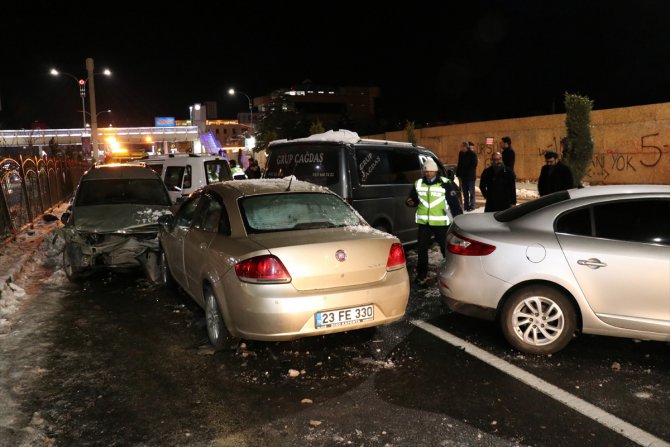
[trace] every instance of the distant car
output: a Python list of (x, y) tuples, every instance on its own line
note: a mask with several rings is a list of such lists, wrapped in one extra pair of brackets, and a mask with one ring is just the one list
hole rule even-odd
[(558, 192), (497, 213), (469, 214), (456, 217), (447, 237), (447, 253), (440, 272), (439, 289), (447, 305), (454, 311), (468, 315), (498, 320), (507, 341), (520, 351), (535, 354), (555, 353), (565, 347), (576, 332), (670, 342), (670, 186), (652, 185), (619, 185), (615, 186), (597, 186)]
[(64, 238), (63, 267), (68, 279), (75, 281), (98, 269), (114, 268), (143, 267), (151, 280), (157, 280), (158, 228), (158, 217), (170, 213), (171, 202), (164, 184), (158, 175), (148, 167), (137, 164), (109, 164), (94, 166), (83, 175), (77, 188), (71, 205), (61, 217), (64, 227), (58, 231)]
[(162, 253), (160, 265), (162, 282), (168, 286), (175, 280), (205, 311), (208, 335), (213, 346), (221, 348), (240, 338), (254, 340), (287, 340), (370, 327), (393, 322), (404, 317), (409, 295), (409, 280), (403, 248), (396, 237), (372, 228), (339, 196), (325, 188), (291, 178), (230, 181), (209, 185), (194, 193), (182, 203), (174, 215), (161, 218), (160, 238)]
[(152, 168), (163, 180), (168, 190), (171, 200), (176, 203), (181, 201), (192, 192), (207, 184), (234, 179), (227, 159), (218, 156), (206, 154), (190, 154), (182, 153), (176, 154), (148, 156), (139, 160)]

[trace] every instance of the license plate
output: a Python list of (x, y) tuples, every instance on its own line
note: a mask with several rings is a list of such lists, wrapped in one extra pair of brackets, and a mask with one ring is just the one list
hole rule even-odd
[(342, 326), (372, 320), (374, 319), (374, 305), (366, 305), (355, 307), (345, 308), (322, 312), (317, 312), (315, 315), (315, 324), (316, 328), (324, 328)]

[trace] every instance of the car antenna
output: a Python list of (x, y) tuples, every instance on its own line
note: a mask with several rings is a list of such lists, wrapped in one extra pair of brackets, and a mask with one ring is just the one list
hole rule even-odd
[(290, 191), (291, 181), (292, 183), (293, 178), (295, 178), (294, 174), (293, 176), (292, 174), (289, 179), (289, 183), (287, 188), (286, 191)]

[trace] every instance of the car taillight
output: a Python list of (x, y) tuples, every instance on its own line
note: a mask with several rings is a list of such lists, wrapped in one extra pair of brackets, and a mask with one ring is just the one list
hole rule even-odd
[(459, 255), (470, 256), (484, 256), (493, 252), (497, 247), (468, 238), (454, 232), (448, 234), (447, 243), (447, 248), (449, 252)]
[(239, 279), (246, 282), (271, 283), (286, 283), (291, 281), (291, 276), (278, 258), (272, 255), (264, 255), (244, 260), (235, 265), (235, 270)]
[(386, 268), (389, 270), (395, 270), (401, 268), (406, 264), (406, 260), (403, 248), (400, 243), (393, 243), (389, 252)]

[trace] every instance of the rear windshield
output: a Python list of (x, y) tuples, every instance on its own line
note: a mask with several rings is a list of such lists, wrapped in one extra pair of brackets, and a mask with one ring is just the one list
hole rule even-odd
[(524, 203), (518, 206), (512, 207), (495, 213), (494, 218), (500, 222), (509, 222), (550, 205), (570, 199), (569, 193), (566, 191), (559, 191)]
[(281, 193), (246, 197), (240, 200), (240, 209), (245, 221), (247, 233), (255, 233), (281, 231), (324, 228), (361, 225), (365, 224), (359, 217), (340, 197), (333, 194), (319, 193)]
[(104, 180), (92, 180), (82, 182), (78, 190), (75, 206), (84, 206), (118, 204), (131, 204), (165, 206), (170, 206), (171, 202), (163, 184), (159, 179), (106, 179)]
[(282, 178), (286, 176), (294, 175), (297, 179), (328, 187), (338, 183), (340, 176), (340, 166), (338, 154), (340, 154), (340, 146), (302, 145), (284, 146), (270, 149), (266, 165), (265, 178)]

